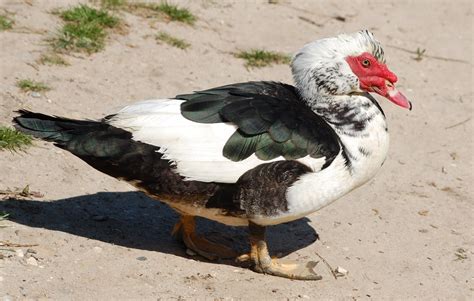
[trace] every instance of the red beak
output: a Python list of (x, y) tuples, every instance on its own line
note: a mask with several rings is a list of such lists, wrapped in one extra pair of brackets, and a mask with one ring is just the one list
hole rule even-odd
[(412, 109), (412, 105), (410, 101), (400, 92), (396, 89), (392, 83), (387, 80), (386, 81), (387, 92), (386, 95), (382, 95), (397, 105), (410, 110)]

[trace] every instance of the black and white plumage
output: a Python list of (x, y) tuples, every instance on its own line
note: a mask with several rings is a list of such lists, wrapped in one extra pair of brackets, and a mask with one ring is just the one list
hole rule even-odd
[[(372, 178), (383, 163), (387, 155), (389, 140), (384, 114), (376, 101), (368, 92), (375, 92), (404, 107), (411, 107), (410, 103), (392, 86), (397, 77), (385, 67), (382, 47), (367, 30), (353, 34), (324, 39), (308, 44), (294, 56), (291, 66), (297, 87), (275, 82), (250, 82), (229, 85), (183, 95), (170, 99), (149, 100), (131, 105), (97, 122), (72, 120), (23, 111), (14, 119), (18, 129), (45, 140), (54, 141), (56, 145), (71, 152), (102, 172), (129, 182), (153, 197), (166, 203), (185, 216), (200, 216), (231, 225), (251, 225), (251, 229), (298, 219), (327, 205)], [(255, 258), (256, 270), (280, 276), (290, 276), (275, 268), (262, 268), (263, 264)], [(291, 278), (312, 279), (304, 272), (298, 273), (293, 270)], [(265, 252), (255, 246), (257, 252)]]

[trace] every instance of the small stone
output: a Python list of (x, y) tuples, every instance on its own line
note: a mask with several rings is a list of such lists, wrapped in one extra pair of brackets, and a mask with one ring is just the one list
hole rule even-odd
[(92, 249), (97, 253), (101, 253), (103, 249), (101, 247), (97, 247), (97, 246)]
[(345, 269), (339, 266), (337, 268), (336, 266), (335, 273), (337, 277), (339, 277), (346, 276), (348, 273), (349, 272)]
[(37, 253), (34, 249), (28, 248), (26, 252), (27, 253), (32, 254), (36, 254)]
[(25, 257), (24, 256), (24, 254), (23, 250), (20, 249), (16, 251), (16, 255), (21, 258)]
[(196, 256), (197, 254), (197, 253), (190, 249), (186, 249), (186, 254), (190, 256)]
[(148, 258), (144, 256), (140, 256), (136, 258), (137, 260), (142, 261), (146, 261), (147, 259)]
[(38, 92), (32, 92), (31, 91), (30, 96), (36, 98), (40, 98), (41, 96), (42, 95)]
[(38, 264), (37, 260), (33, 257), (29, 257), (26, 261), (27, 264), (34, 266), (38, 266)]

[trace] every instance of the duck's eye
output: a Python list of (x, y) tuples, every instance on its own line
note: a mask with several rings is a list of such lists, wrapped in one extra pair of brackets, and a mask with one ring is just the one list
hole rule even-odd
[(366, 59), (362, 61), (362, 66), (367, 68), (368, 67), (370, 66), (370, 61)]

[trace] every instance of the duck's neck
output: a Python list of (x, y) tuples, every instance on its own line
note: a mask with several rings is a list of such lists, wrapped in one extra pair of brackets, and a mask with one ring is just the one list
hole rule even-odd
[(330, 96), (320, 97), (312, 101), (307, 101), (307, 103), (315, 113), (323, 117), (326, 121), (336, 132), (340, 138), (343, 149), (343, 153), (347, 162), (346, 164), (358, 186), (364, 183), (371, 178), (383, 163), (387, 155), (389, 138), (384, 113), (379, 105), (373, 97), (367, 93), (363, 94), (338, 96)]

